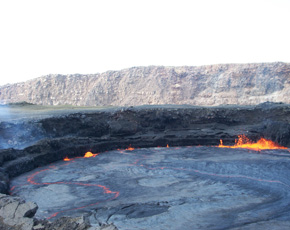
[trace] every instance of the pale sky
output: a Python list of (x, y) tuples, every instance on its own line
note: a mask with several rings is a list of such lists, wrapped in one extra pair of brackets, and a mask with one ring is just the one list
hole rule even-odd
[(179, 66), (186, 65), (191, 66), (226, 63), (271, 62), (279, 61), (290, 62), (290, 0), (120, 0), (0, 0), (0, 85), (8, 83), (20, 82), (49, 74), (100, 73), (109, 70), (118, 70), (135, 66), (161, 65), (170, 66)]

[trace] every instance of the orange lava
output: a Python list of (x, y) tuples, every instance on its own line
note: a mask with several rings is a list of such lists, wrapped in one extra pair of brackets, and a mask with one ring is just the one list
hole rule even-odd
[(66, 157), (62, 160), (66, 161), (70, 161), (72, 160), (67, 157)]
[(88, 158), (97, 156), (99, 154), (94, 154), (91, 152), (87, 152), (86, 154), (85, 152), (84, 158)]
[(248, 138), (244, 135), (239, 135), (238, 138), (238, 140), (235, 140), (235, 145), (233, 146), (229, 146), (223, 145), (223, 141), (221, 139), (220, 141), (219, 148), (242, 148), (254, 150), (258, 151), (268, 149), (288, 149), (285, 147), (281, 146), (278, 144), (270, 140), (264, 138), (260, 138), (257, 142), (253, 142)]
[(124, 150), (127, 150), (132, 151), (136, 149), (134, 148), (130, 145), (127, 149)]

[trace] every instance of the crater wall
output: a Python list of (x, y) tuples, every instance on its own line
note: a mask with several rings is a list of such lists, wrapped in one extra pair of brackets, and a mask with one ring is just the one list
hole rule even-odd
[(254, 105), (265, 102), (277, 102), (290, 103), (290, 63), (276, 63), (238, 64), (226, 64), (192, 67), (194, 66), (172, 67), (157, 66), (139, 67), (135, 67), (118, 71), (110, 71), (100, 74), (95, 74), (83, 75), (79, 74), (69, 75), (48, 75), (25, 82), (0, 87), (0, 101), (2, 104), (19, 102), (24, 101), (35, 104), (44, 105), (62, 105), (93, 106), (130, 106), (156, 104), (185, 104), (194, 105), (213, 106), (225, 104)]

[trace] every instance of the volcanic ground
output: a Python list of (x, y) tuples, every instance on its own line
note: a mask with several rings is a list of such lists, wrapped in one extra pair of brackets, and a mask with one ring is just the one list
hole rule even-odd
[[(102, 229), (103, 225), (112, 223), (120, 229), (259, 229), (290, 229), (290, 183), (289, 179), (290, 115), (290, 106), (279, 103), (266, 103), (256, 106), (232, 106), (206, 107), (184, 106), (153, 106), (103, 109), (97, 108), (50, 108), (24, 104), (1, 107), (0, 121), (0, 193), (18, 195), (28, 201), (35, 201), (39, 207), (36, 213), (37, 219), (32, 219), (36, 209), (31, 203), (21, 205), (33, 208), (23, 212), (22, 220), (30, 223), (30, 228), (57, 229), (87, 229), (87, 227), (76, 228), (71, 226), (81, 226), (73, 220), (60, 218), (64, 216), (85, 216), (86, 226), (93, 226), (97, 229)], [(269, 139), (289, 149), (263, 150), (259, 151), (235, 148), (217, 148), (222, 138), (224, 147), (235, 144), (235, 140), (242, 133), (255, 142), (261, 138)], [(15, 216), (19, 202), (12, 197), (0, 195), (0, 226), (5, 225), (4, 229), (14, 229), (22, 224)], [(84, 154), (89, 151), (93, 153), (91, 158), (83, 158)], [(5, 220), (8, 209), (11, 215)], [(130, 145), (136, 149), (128, 148)]]
[(227, 149), (215, 147), (180, 147), (166, 148), (145, 148), (104, 152), (89, 158), (74, 158), (69, 161), (61, 161), (39, 168), (15, 178), (11, 182), (12, 193), (36, 202), (39, 207), (36, 217), (52, 219), (67, 215), (74, 216), (83, 214), (89, 216), (91, 224), (106, 223), (113, 223), (120, 229), (249, 229), (264, 226), (263, 229), (280, 229), (290, 225), (290, 158), (289, 150), (268, 150), (258, 151), (243, 149)]

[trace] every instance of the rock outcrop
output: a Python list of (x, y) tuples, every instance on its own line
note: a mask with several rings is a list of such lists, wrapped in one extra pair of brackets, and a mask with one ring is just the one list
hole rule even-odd
[(0, 194), (0, 226), (1, 226), (5, 229), (31, 230), (32, 229), (34, 225), (34, 221), (32, 218), (35, 214), (38, 208), (38, 207), (35, 203), (31, 202), (26, 202), (20, 198), (18, 197), (14, 197), (2, 194)]
[(98, 226), (91, 226), (87, 218), (82, 216), (78, 217), (62, 217), (52, 222), (44, 219), (41, 220), (34, 218), (34, 216), (38, 208), (37, 204), (33, 202), (26, 201), (18, 197), (6, 195), (0, 193), (0, 229), (3, 230), (118, 230), (113, 224), (106, 224)]
[(24, 101), (31, 103), (45, 105), (62, 105), (66, 104), (70, 105), (87, 106), (120, 106), (152, 104), (177, 104), (206, 105), (211, 106), (225, 104), (231, 104), (250, 105), (262, 103), (267, 101), (276, 102), (290, 103), (290, 63), (277, 63), (247, 64), (226, 64), (195, 67), (183, 66), (185, 67), (164, 67), (160, 66), (136, 67), (119, 71), (110, 71), (100, 74), (82, 75), (78, 74), (72, 75), (50, 75), (38, 78), (25, 82), (0, 87), (0, 102), (3, 104)]

